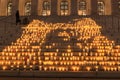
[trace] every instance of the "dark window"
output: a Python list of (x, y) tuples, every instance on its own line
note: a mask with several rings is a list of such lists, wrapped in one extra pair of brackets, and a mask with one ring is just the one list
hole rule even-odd
[(68, 15), (68, 9), (69, 11), (68, 5), (68, 1), (62, 1), (60, 4), (60, 14), (63, 15)]
[(43, 4), (43, 8), (42, 15), (45, 16), (49, 16), (51, 13), (51, 6), (50, 2), (46, 1), (44, 1)]
[(8, 17), (10, 15), (12, 15), (12, 2), (9, 2), (7, 6), (7, 13)]
[(31, 2), (26, 2), (25, 7), (25, 15), (28, 15), (26, 16), (31, 15)]
[(105, 6), (104, 2), (100, 1), (98, 3), (98, 14), (100, 15), (104, 15), (105, 13)]

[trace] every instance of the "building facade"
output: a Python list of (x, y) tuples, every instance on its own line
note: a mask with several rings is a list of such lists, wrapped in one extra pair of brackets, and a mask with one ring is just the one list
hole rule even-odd
[(0, 16), (9, 16), (15, 14), (16, 10), (19, 10), (21, 16), (36, 15), (43, 16), (58, 15), (62, 16), (77, 15), (119, 15), (120, 13), (120, 0), (0, 0)]
[[(120, 70), (120, 18), (118, 17), (120, 14), (120, 0), (0, 0), (0, 70), (5, 70), (0, 72), (0, 79), (7, 80), (14, 80), (29, 80), (40, 80), (38, 79), (45, 80), (81, 80), (86, 77), (90, 80), (101, 80), (105, 78), (107, 80), (119, 80), (120, 78), (119, 76)], [(24, 18), (27, 16), (28, 19), (38, 19), (42, 20), (44, 18), (47, 22), (56, 20), (56, 22), (60, 20), (64, 22), (67, 20), (69, 21), (69, 17), (74, 16), (78, 18), (78, 20), (81, 16), (92, 15), (102, 15), (104, 16), (90, 17), (95, 20), (98, 25), (102, 26), (100, 33), (99, 31), (99, 27), (86, 27), (80, 28), (83, 30), (77, 30), (77, 28), (64, 30), (58, 33), (59, 35), (54, 36), (59, 30), (59, 29), (49, 33), (51, 35), (46, 39), (38, 34), (44, 35), (47, 31), (49, 32), (51, 26), (48, 26), (46, 31), (46, 27), (40, 28), (43, 24), (41, 22), (37, 22), (39, 28), (35, 28), (34, 30), (30, 28), (37, 25), (33, 24), (25, 30), (25, 25), (15, 25), (15, 14), (18, 9), (21, 17), (21, 22), (24, 22)], [(86, 35), (86, 33), (91, 36), (89, 32), (91, 32), (92, 35), (99, 36), (101, 35), (100, 40), (98, 37), (94, 38), (93, 42), (89, 42)], [(82, 31), (85, 35), (83, 36), (82, 33), (76, 37), (76, 31)], [(40, 40), (44, 39), (46, 40), (44, 44), (40, 44)], [(63, 72), (64, 73), (54, 73), (54, 71)], [(57, 15), (57, 17), (48, 17), (53, 15)], [(27, 42), (34, 43), (29, 46)], [(26, 33), (24, 38), (22, 33)], [(102, 43), (98, 46), (97, 42)], [(107, 16), (109, 15), (117, 15), (115, 16)], [(86, 21), (86, 23), (90, 23), (92, 22)], [(37, 72), (38, 68), (41, 72)], [(37, 33), (39, 36), (35, 37)], [(24, 46), (17, 46), (22, 44)], [(54, 50), (52, 52), (51, 46)], [(37, 51), (38, 49), (38, 53), (34, 55)], [(38, 18), (34, 18), (35, 15)], [(82, 24), (83, 25), (85, 21), (83, 21)], [(40, 29), (40, 31), (36, 30), (36, 29)], [(85, 39), (80, 37), (86, 37)], [(35, 38), (37, 42), (35, 44)], [(49, 59), (48, 56), (52, 56)], [(60, 67), (64, 65), (66, 67)], [(62, 28), (63, 26), (58, 25)], [(31, 37), (31, 32), (33, 33)], [(117, 44), (119, 46), (114, 46)], [(39, 66), (37, 65), (39, 61)], [(20, 66), (22, 62), (22, 67)], [(50, 72), (48, 74), (47, 70)], [(61, 40), (61, 43), (58, 41)], [(45, 21), (44, 26), (46, 24)], [(69, 39), (69, 35), (71, 35), (70, 37)], [(102, 41), (100, 42), (96, 40)], [(50, 66), (54, 63), (54, 65)], [(10, 72), (10, 70), (14, 72)], [(29, 40), (28, 35), (30, 38)], [(46, 65), (51, 64), (48, 66)], [(23, 41), (26, 40), (26, 42)], [(115, 43), (112, 42), (115, 41)], [(80, 45), (83, 44), (83, 46)], [(55, 66), (58, 65), (58, 67)], [(49, 16), (45, 17), (44, 16)], [(69, 28), (69, 23), (68, 26)], [(88, 39), (91, 40), (93, 39)]]

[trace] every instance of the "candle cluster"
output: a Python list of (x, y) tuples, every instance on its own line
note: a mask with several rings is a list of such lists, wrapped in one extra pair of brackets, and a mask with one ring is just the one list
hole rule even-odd
[(3, 70), (31, 70), (50, 71), (56, 71), (60, 72), (69, 71), (73, 71), (77, 72), (82, 71), (120, 71), (120, 45), (115, 45), (115, 42), (102, 35), (100, 30), (102, 26), (98, 26), (92, 19), (88, 18), (84, 18), (84, 19), (79, 20), (74, 23), (46, 23), (42, 21), (36, 20), (30, 23), (27, 27), (23, 27), (23, 29), (24, 29), (20, 38), (16, 40), (16, 42), (11, 44), (11, 46), (4, 47), (6, 48), (1, 52), (0, 53), (0, 69)]

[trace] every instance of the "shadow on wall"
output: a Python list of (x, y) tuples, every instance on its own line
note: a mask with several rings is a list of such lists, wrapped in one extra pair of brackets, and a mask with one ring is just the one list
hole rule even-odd
[(10, 25), (9, 23), (8, 23), (1, 25), (0, 32), (1, 30), (0, 35), (0, 53), (4, 48), (5, 46), (9, 46), (10, 45), (18, 39), (22, 34), (22, 30), (20, 25), (15, 26), (17, 25), (13, 24)]
[(101, 31), (104, 36), (108, 37), (108, 39), (116, 41), (115, 42), (115, 43), (120, 45), (120, 36), (119, 38), (120, 32), (120, 17), (116, 16), (96, 16), (92, 17), (93, 21), (94, 19), (98, 25), (102, 26), (102, 30)]
[(28, 23), (29, 25), (29, 18), (25, 16), (21, 17), (20, 16), (21, 23), (20, 24), (16, 24), (16, 21), (14, 20), (16, 20), (14, 16), (11, 16), (5, 17), (4, 16), (0, 18), (0, 53), (4, 48), (5, 46), (9, 46), (10, 45), (14, 42), (19, 38), (20, 38), (21, 34), (22, 36), (22, 31), (21, 27), (23, 27), (27, 25)]

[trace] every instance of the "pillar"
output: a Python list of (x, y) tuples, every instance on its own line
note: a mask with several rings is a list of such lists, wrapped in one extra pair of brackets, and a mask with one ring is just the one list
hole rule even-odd
[(13, 2), (12, 7), (12, 15), (15, 15), (16, 11), (20, 9), (18, 9), (19, 1), (20, 0), (12, 0), (12, 4)]
[(91, 0), (86, 0), (87, 4), (87, 15), (91, 15)]
[(51, 15), (58, 15), (57, 12), (57, 0), (51, 0)]
[(34, 15), (38, 15), (38, 0), (31, 0), (32, 4), (31, 3), (32, 9), (31, 7), (32, 12), (31, 10), (31, 15), (36, 16)]
[(105, 0), (105, 15), (111, 15), (111, 0)]
[(97, 15), (97, 0), (91, 0), (91, 15)]
[(119, 0), (113, 0), (111, 1), (112, 7), (112, 15), (119, 15), (120, 14), (119, 11), (120, 11), (119, 6), (119, 2), (118, 4)]
[(25, 2), (27, 1), (23, 0), (19, 0), (19, 6), (18, 11), (19, 9), (20, 16), (24, 16), (24, 10)]
[(6, 9), (7, 9), (7, 5), (6, 7), (8, 1), (6, 0), (1, 0), (0, 5), (0, 16), (7, 16)]
[(71, 15), (77, 15), (77, 0), (71, 0), (71, 7), (70, 5), (71, 9)]

